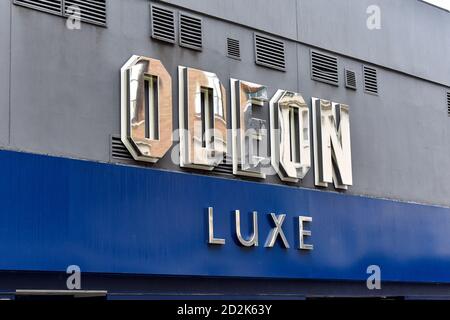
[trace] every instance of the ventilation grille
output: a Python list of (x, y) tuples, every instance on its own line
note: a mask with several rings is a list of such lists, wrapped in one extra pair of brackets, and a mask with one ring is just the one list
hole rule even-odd
[(284, 42), (273, 38), (271, 38), (257, 34), (254, 35), (255, 46), (255, 50), (256, 64), (275, 69), (285, 71), (286, 66), (285, 57), (285, 46)]
[(377, 70), (374, 68), (363, 66), (364, 85), (364, 89), (366, 93), (375, 94), (373, 95), (378, 95), (378, 87), (377, 74)]
[(130, 161), (134, 161), (133, 157), (132, 156), (127, 149), (124, 144), (123, 144), (119, 135), (112, 135), (111, 138), (111, 147), (110, 152), (112, 161), (115, 160), (125, 161), (129, 162)]
[(345, 83), (346, 87), (352, 89), (356, 90), (356, 74), (355, 72), (351, 70), (345, 69)]
[(338, 71), (338, 61), (337, 57), (329, 55), (312, 50), (311, 51), (311, 75), (312, 79), (318, 81), (338, 86), (339, 82)]
[(230, 157), (226, 157), (219, 165), (214, 168), (213, 172), (214, 174), (223, 175), (233, 175), (233, 171), (232, 158)]
[(448, 116), (450, 116), (450, 91), (448, 92), (447, 93), (447, 106)]
[(73, 14), (79, 11), (73, 10), (75, 8), (79, 9), (81, 21), (100, 25), (105, 26), (107, 21), (106, 12), (106, 0), (64, 0), (64, 11), (66, 16), (75, 15)]
[(239, 40), (231, 39), (232, 38), (227, 38), (227, 56), (231, 58), (240, 60), (240, 45)]
[(34, 9), (42, 11), (61, 15), (62, 11), (62, 0), (14, 0), (14, 4), (25, 6)]
[(106, 26), (107, 17), (106, 14), (106, 0), (14, 0), (14, 4), (25, 6), (34, 9), (66, 17), (71, 17), (73, 16), (80, 19), (81, 21), (98, 25)]
[(202, 50), (202, 21), (200, 18), (192, 16), (182, 13), (178, 16), (180, 17), (179, 26), (179, 42), (181, 46), (196, 50)]
[(175, 43), (176, 39), (175, 32), (175, 15), (173, 11), (163, 8), (152, 5), (151, 8), (152, 37), (166, 42)]

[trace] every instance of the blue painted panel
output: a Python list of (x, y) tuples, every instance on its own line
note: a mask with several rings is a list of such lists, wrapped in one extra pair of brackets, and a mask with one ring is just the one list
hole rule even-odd
[[(84, 272), (253, 277), (363, 280), (367, 278), (366, 269), (369, 264), (380, 265), (384, 281), (450, 282), (450, 210), (446, 208), (413, 204), (334, 193), (195, 175), (58, 158), (5, 151), (0, 151), (1, 178), (0, 183), (0, 270), (15, 270), (64, 271), (68, 265), (78, 264)], [(259, 212), (260, 248), (241, 248), (233, 237), (235, 208), (242, 210), (244, 231), (249, 229), (251, 212), (255, 210)], [(284, 249), (278, 244), (270, 249), (262, 247), (271, 227), (268, 213), (287, 213), (284, 230), (292, 249)], [(314, 244), (314, 252), (302, 252), (296, 249), (296, 218), (299, 214), (313, 216), (312, 235), (308, 242)], [(209, 206), (214, 206), (216, 235), (226, 237), (226, 246), (212, 247), (207, 244), (207, 210)]]

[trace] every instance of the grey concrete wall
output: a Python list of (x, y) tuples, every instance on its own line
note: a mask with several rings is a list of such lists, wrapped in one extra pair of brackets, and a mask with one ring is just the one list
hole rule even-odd
[(10, 22), (11, 13), (10, 15), (11, 3), (8, 1), (2, 1), (0, 4), (0, 144), (4, 146), (9, 143), (9, 99), (10, 77)]
[[(391, 70), (378, 68), (380, 96), (364, 94), (362, 84), (362, 61), (345, 56), (339, 56), (340, 87), (336, 87), (312, 81), (310, 77), (309, 46), (292, 40), (286, 40), (287, 72), (281, 72), (254, 65), (253, 28), (272, 29), (279, 33), (292, 32), (289, 36), (295, 38), (296, 28), (292, 29), (292, 13), (297, 3), (289, 1), (288, 9), (267, 0), (250, 1), (263, 15), (269, 11), (276, 12), (285, 18), (286, 24), (269, 18), (257, 19), (246, 11), (253, 24), (252, 29), (243, 25), (246, 14), (235, 12), (237, 8), (248, 9), (247, 2), (210, 1), (208, 13), (240, 20), (238, 24), (204, 15), (204, 50), (198, 52), (150, 39), (150, 26), (149, 1), (145, 0), (108, 1), (108, 28), (83, 24), (81, 30), (67, 30), (63, 18), (16, 6), (12, 10), (11, 148), (33, 152), (109, 162), (109, 136), (120, 132), (120, 67), (134, 54), (149, 56), (162, 60), (173, 79), (174, 125), (178, 127), (178, 114), (177, 65), (184, 65), (217, 73), (228, 91), (230, 77), (268, 85), (271, 96), (278, 88), (299, 91), (308, 102), (312, 96), (328, 99), (350, 105), (354, 182), (348, 193), (446, 205), (450, 205), (450, 173), (446, 168), (450, 162), (450, 147), (448, 143), (450, 119), (446, 115), (445, 87)], [(394, 55), (403, 52), (389, 40), (373, 51), (366, 48), (364, 43), (350, 40), (352, 31), (338, 25), (342, 23), (351, 29), (353, 22), (345, 22), (335, 19), (311, 29), (301, 28), (302, 38), (309, 37), (327, 49), (338, 46), (356, 54), (370, 54), (374, 61), (396, 64)], [(416, 58), (412, 52), (402, 56), (406, 63), (398, 69), (423, 68), (431, 79), (437, 82), (450, 63), (436, 55), (421, 66), (416, 66)], [(229, 36), (240, 40), (242, 61), (226, 58), (226, 40)], [(357, 72), (358, 91), (347, 90), (344, 86), (343, 69), (346, 65)], [(320, 20), (317, 10), (325, 6), (325, 1), (309, 1), (307, 6), (300, 2), (301, 15), (309, 15)], [(432, 7), (423, 7), (423, 14), (429, 26), (440, 19), (442, 12)], [(359, 9), (343, 1), (343, 8), (335, 9), (346, 17), (358, 21)], [(385, 26), (402, 18), (403, 11), (393, 3), (395, 15), (385, 15)], [(158, 168), (181, 170), (166, 157), (154, 166)], [(312, 168), (300, 186), (314, 188)], [(336, 36), (343, 41), (332, 41), (328, 30), (335, 25)], [(410, 25), (408, 31), (420, 37), (422, 33), (416, 25)], [(404, 40), (401, 33), (394, 33), (391, 37), (400, 43)], [(277, 177), (270, 177), (264, 183), (280, 183)], [(411, 6), (416, 10), (424, 4), (411, 1)], [(8, 81), (0, 77), (1, 93)], [(202, 1), (191, 1), (189, 7), (202, 5)], [(1, 144), (4, 129), (2, 124), (0, 131)], [(388, 1), (380, 1), (383, 7), (388, 5)], [(0, 41), (3, 41), (3, 31), (0, 31)], [(5, 58), (2, 50), (0, 61)]]

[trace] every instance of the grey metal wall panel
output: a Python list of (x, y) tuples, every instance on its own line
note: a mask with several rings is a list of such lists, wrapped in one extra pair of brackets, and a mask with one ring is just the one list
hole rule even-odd
[[(307, 43), (332, 50), (374, 63), (379, 64), (450, 85), (450, 64), (443, 61), (449, 61), (450, 53), (450, 13), (416, 0), (341, 0), (337, 1), (327, 0), (298, 0), (298, 39)], [(369, 6), (374, 4), (379, 6), (381, 15), (381, 29), (369, 30), (366, 24), (369, 15), (365, 12)]]
[(12, 85), (12, 110), (11, 121), (12, 133), (11, 142), (14, 147), (30, 151), (104, 161), (109, 160), (109, 133), (119, 131), (120, 97), (119, 71), (121, 66), (133, 53), (145, 55), (150, 53), (148, 1), (131, 1), (109, 1), (108, 15), (111, 25), (106, 29), (83, 23), (81, 30), (70, 30), (65, 27), (66, 19), (19, 7), (13, 6)]
[[(379, 96), (364, 93), (362, 81), (362, 64), (354, 60), (340, 57), (340, 86), (336, 87), (318, 82), (311, 81), (309, 75), (301, 66), (307, 66), (309, 62), (309, 51), (307, 47), (300, 45), (299, 56), (299, 90), (307, 98), (314, 96), (348, 104), (350, 108), (353, 175), (354, 184), (351, 188), (350, 193), (418, 202), (449, 205), (450, 185), (444, 181), (450, 180), (450, 174), (445, 169), (445, 163), (450, 163), (450, 146), (446, 141), (450, 135), (450, 118), (446, 116), (445, 101), (445, 87), (433, 84), (397, 73), (378, 68)], [(357, 84), (357, 91), (345, 89), (343, 67), (348, 67), (356, 72)], [(309, 172), (304, 182), (311, 188), (314, 184), (313, 174)]]
[[(174, 126), (178, 127), (178, 104), (177, 65), (183, 65), (217, 73), (228, 91), (227, 102), (229, 115), (229, 78), (231, 77), (267, 85), (271, 96), (279, 88), (299, 91), (309, 103), (312, 96), (333, 100), (350, 105), (354, 183), (348, 193), (446, 205), (450, 205), (449, 173), (444, 170), (450, 161), (449, 128), (444, 87), (393, 71), (378, 68), (379, 96), (365, 94), (362, 85), (362, 62), (348, 57), (339, 56), (339, 87), (310, 80), (310, 46), (286, 40), (286, 73), (254, 65), (253, 30), (237, 24), (201, 15), (204, 26), (203, 50), (199, 52), (151, 39), (149, 1), (143, 0), (108, 1), (108, 29), (83, 24), (81, 30), (68, 31), (62, 18), (14, 6), (12, 23), (12, 106), (11, 123), (13, 147), (21, 150), (100, 161), (109, 161), (109, 136), (120, 132), (120, 67), (134, 54), (149, 56), (162, 61), (173, 78)], [(227, 36), (241, 41), (241, 61), (227, 58), (226, 43)], [(356, 71), (358, 90), (347, 90), (344, 85), (344, 66)], [(436, 71), (438, 61), (449, 68), (448, 60), (426, 61), (423, 65), (433, 79), (440, 71)], [(327, 33), (313, 28), (310, 32), (320, 38), (325, 49), (335, 44)], [(181, 170), (166, 157), (153, 167), (174, 170)], [(308, 2), (311, 17), (325, 4), (322, 0)], [(393, 49), (386, 44), (383, 52), (381, 48), (374, 58), (387, 60)], [(314, 188), (312, 169), (299, 186)], [(352, 39), (343, 39), (343, 43), (364, 50), (364, 43), (354, 44)], [(416, 58), (411, 54), (402, 56), (412, 65)], [(397, 17), (387, 16), (385, 23), (389, 24), (391, 19), (400, 19), (401, 12), (397, 10)], [(211, 6), (210, 10), (222, 10), (231, 16), (232, 10)], [(269, 177), (264, 183), (279, 183), (278, 177)], [(402, 41), (402, 35), (397, 33), (396, 40)], [(348, 3), (343, 9), (354, 10)], [(337, 25), (345, 22), (334, 20)], [(343, 17), (351, 18), (351, 12)], [(355, 21), (359, 15), (354, 11)], [(0, 59), (5, 59), (2, 52)]]
[(9, 142), (9, 99), (10, 65), (10, 10), (11, 5), (10, 1), (1, 1), (0, 4), (0, 145), (6, 146)]
[[(450, 22), (449, 13), (417, 0), (382, 0), (375, 2), (371, 0), (283, 0), (279, 1), (265, 0), (224, 0), (162, 0), (164, 2), (173, 4), (285, 37), (303, 42), (391, 68), (450, 85), (448, 77), (450, 66), (441, 64), (450, 54)], [(365, 24), (369, 15), (365, 12), (369, 6), (375, 4), (381, 8), (381, 30), (369, 30)]]
[(267, 0), (208, 0), (161, 0), (164, 2), (176, 5), (193, 10), (241, 24), (294, 39), (297, 37), (296, 22), (296, 0), (283, 0), (279, 1)]

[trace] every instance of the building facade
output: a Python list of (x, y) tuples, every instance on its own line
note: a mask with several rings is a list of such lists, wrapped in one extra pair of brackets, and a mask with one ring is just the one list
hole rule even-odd
[[(450, 162), (450, 59), (450, 13), (421, 1), (239, 0), (175, 0), (61, 1), (16, 0), (0, 2), (0, 161), (3, 175), (0, 184), (3, 209), (0, 215), (0, 291), (7, 296), (35, 294), (39, 291), (67, 290), (67, 277), (81, 271), (80, 295), (102, 295), (108, 298), (216, 297), (303, 298), (334, 296), (447, 296), (450, 285), (450, 171), (445, 170)], [(294, 123), (284, 140), (270, 131), (282, 122), (281, 92), (298, 98), (286, 116)], [(150, 61), (133, 92), (131, 57)], [(282, 173), (270, 171), (283, 155), (279, 148), (287, 147), (295, 178), (281, 159)], [(320, 127), (328, 119), (336, 132), (320, 146)], [(155, 140), (167, 143), (153, 157)], [(222, 132), (222, 137), (206, 134), (207, 127)], [(252, 136), (244, 134), (244, 123), (254, 130)], [(210, 152), (221, 157), (209, 164)], [(351, 152), (345, 150), (346, 131)], [(330, 113), (323, 117), (322, 103)], [(266, 163), (267, 175), (259, 171)]]

